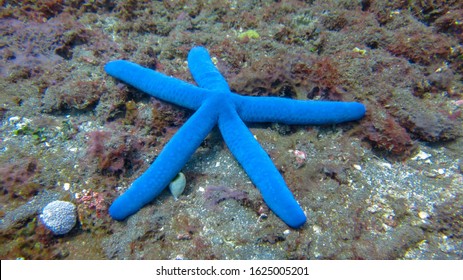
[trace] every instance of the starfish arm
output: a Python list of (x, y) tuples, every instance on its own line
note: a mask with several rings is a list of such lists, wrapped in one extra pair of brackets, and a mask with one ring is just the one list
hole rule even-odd
[(267, 154), (255, 139), (252, 134), (240, 119), (236, 111), (224, 109), (219, 118), (219, 128), (227, 145), (232, 153), (245, 170), (252, 181), (259, 190), (264, 200), (271, 210), (285, 222), (290, 227), (297, 228), (303, 225), (306, 221), (306, 217), (299, 205), (286, 185), (281, 175), (276, 168)]
[(276, 122), (290, 124), (306, 124), (321, 125), (338, 123), (357, 120), (362, 118), (365, 114), (366, 110), (365, 106), (361, 103), (353, 102), (317, 101), (306, 101), (272, 97), (256, 97), (242, 96), (234, 94), (233, 96), (240, 117), (246, 122)]
[(199, 108), (202, 102), (206, 97), (207, 91), (175, 78), (167, 76), (158, 72), (128, 61), (119, 60), (109, 62), (105, 66), (105, 71), (110, 75), (125, 82), (142, 91), (162, 100), (173, 103), (180, 106), (195, 110)]
[(224, 78), (215, 66), (211, 60), (210, 56), (208, 52), (205, 48), (201, 47), (196, 47), (191, 49), (188, 55), (188, 66), (191, 73), (196, 82), (200, 87), (212, 90), (229, 92), (230, 90), (228, 84)]
[(109, 213), (115, 220), (122, 220), (135, 213), (158, 196), (161, 192), (180, 171), (197, 148), (215, 125), (217, 121), (217, 115), (211, 114), (211, 110), (210, 106), (201, 106), (193, 115), (178, 131), (167, 144), (151, 166), (136, 180), (132, 184), (128, 190), (113, 202), (109, 209)]

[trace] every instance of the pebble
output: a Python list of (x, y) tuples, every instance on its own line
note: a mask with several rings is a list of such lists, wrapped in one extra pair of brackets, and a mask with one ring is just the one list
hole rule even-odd
[(386, 168), (391, 169), (392, 167), (393, 166), (389, 163), (385, 162), (382, 162), (378, 163), (378, 165), (384, 168)]
[(316, 225), (313, 225), (312, 230), (313, 228), (314, 233), (319, 234), (321, 234), (322, 230), (320, 226)]
[(410, 159), (413, 160), (424, 160), (430, 158), (432, 155), (422, 151), (419, 151), (419, 153)]
[(429, 218), (429, 214), (427, 212), (421, 211), (418, 213), (418, 217), (419, 215), (420, 219), (424, 219), (422, 220)]
[(353, 164), (353, 167), (357, 170), (361, 171), (362, 169), (363, 168), (359, 165), (355, 164)]
[(73, 203), (64, 201), (57, 200), (52, 202), (51, 202), (44, 207), (40, 216), (40, 219), (44, 225), (56, 235), (63, 235), (71, 231), (75, 225), (77, 220), (76, 211), (76, 207)]

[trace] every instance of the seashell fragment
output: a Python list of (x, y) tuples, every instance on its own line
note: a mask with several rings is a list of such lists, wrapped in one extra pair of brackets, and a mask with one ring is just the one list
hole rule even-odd
[(172, 194), (174, 198), (174, 200), (177, 200), (178, 198), (183, 192), (185, 188), (186, 184), (186, 179), (183, 173), (181, 172), (179, 172), (175, 178), (169, 184), (169, 189)]

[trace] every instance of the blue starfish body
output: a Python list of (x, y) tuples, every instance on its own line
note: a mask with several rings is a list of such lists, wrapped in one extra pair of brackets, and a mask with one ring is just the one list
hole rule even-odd
[(212, 62), (206, 49), (202, 47), (195, 47), (188, 54), (188, 65), (192, 75), (199, 87), (165, 75), (130, 62), (121, 60), (109, 62), (105, 67), (107, 73), (155, 97), (196, 111), (170, 140), (153, 163), (131, 186), (126, 192), (114, 201), (109, 210), (110, 215), (117, 220), (122, 220), (136, 212), (160, 194), (161, 192), (180, 171), (211, 130), (217, 125), (230, 151), (242, 166), (259, 191), (269, 208), (288, 225), (295, 228), (302, 226), (306, 220), (306, 216), (288, 188), (285, 182), (267, 154), (253, 136), (244, 122), (277, 122), (289, 124), (331, 124), (361, 119), (365, 113), (365, 106), (356, 102), (303, 101), (272, 97), (254, 97), (242, 96), (231, 92), (227, 82)]

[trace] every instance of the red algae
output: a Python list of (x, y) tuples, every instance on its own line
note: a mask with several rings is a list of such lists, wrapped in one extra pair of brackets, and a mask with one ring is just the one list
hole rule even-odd
[(22, 162), (6, 165), (2, 165), (0, 168), (0, 191), (1, 195), (0, 198), (2, 203), (6, 203), (9, 199), (26, 201), (38, 193), (42, 186), (33, 181), (33, 179), (40, 171), (37, 160), (33, 158), (29, 158)]

